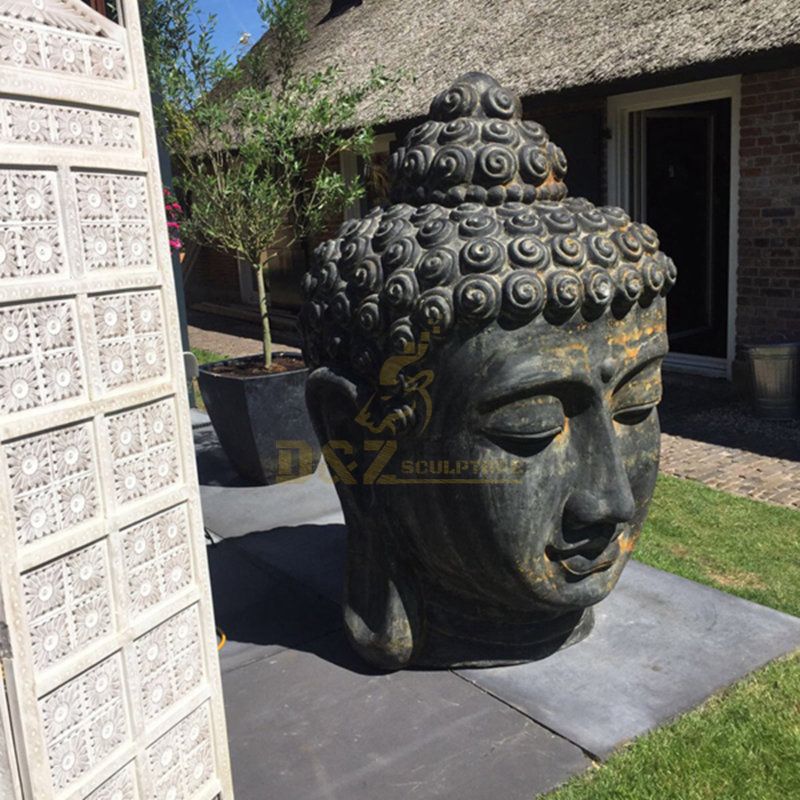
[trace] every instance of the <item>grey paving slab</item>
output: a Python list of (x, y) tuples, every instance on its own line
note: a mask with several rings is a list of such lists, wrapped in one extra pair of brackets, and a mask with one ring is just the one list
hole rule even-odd
[(205, 525), (218, 536), (225, 538), (243, 536), (255, 531), (308, 524), (343, 524), (343, 518), (339, 501), (325, 465), (322, 461), (314, 475), (301, 479), (270, 486), (253, 485), (236, 474), (219, 445), (212, 427), (206, 426), (194, 430), (196, 457)]
[(223, 675), (236, 796), (248, 800), (393, 800), (440, 798), (464, 800), (530, 800), (590, 766), (580, 750), (448, 671), (374, 674), (356, 660), (340, 633), (316, 641), (313, 651), (286, 651)]
[(539, 662), (511, 667), (459, 671), (463, 676), (594, 755), (604, 758), (623, 743), (702, 703), (706, 698), (773, 659), (800, 647), (800, 619), (781, 613), (636, 562), (630, 563), (613, 593), (597, 607), (597, 626), (587, 640)]
[(264, 564), (298, 581), (308, 588), (337, 603), (341, 601), (345, 568), (346, 540), (346, 527), (342, 524), (315, 525), (306, 525), (282, 527), (267, 531), (255, 532), (231, 541), (248, 560)]
[(344, 568), (345, 532), (338, 500), (323, 467), (310, 479), (269, 487), (251, 486), (236, 477), (208, 425), (195, 429), (205, 523), (224, 540), (209, 550), (217, 622), (230, 639), (221, 653), (237, 795), (248, 800), (442, 798), (465, 800), (532, 798), (589, 766), (583, 751), (605, 758), (619, 745), (662, 724), (769, 661), (800, 646), (800, 620), (634, 562), (628, 566), (617, 589), (598, 607), (596, 628), (588, 640), (538, 663), (500, 669), (376, 674), (360, 662), (343, 639), (339, 603)]
[(220, 665), (224, 672), (276, 653), (288, 647), (302, 647), (304, 643), (336, 630), (341, 626), (341, 611), (338, 605), (293, 579), (261, 562), (249, 558), (231, 541), (223, 541), (207, 549), (216, 623), (227, 637), (227, 642), (220, 652)]
[(204, 412), (196, 408), (190, 408), (190, 417), (192, 428), (195, 429), (212, 425), (209, 416)]

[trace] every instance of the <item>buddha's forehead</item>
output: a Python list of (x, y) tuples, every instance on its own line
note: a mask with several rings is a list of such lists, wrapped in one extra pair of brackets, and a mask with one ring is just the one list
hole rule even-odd
[(592, 321), (578, 319), (556, 326), (540, 317), (523, 327), (509, 330), (496, 325), (452, 348), (439, 359), (436, 372), (439, 386), (459, 387), (459, 391), (474, 397), (476, 386), (486, 386), (490, 391), (539, 378), (543, 381), (574, 380), (591, 383), (600, 379), (610, 383), (612, 378), (621, 377), (641, 364), (665, 356), (668, 347), (665, 321), (663, 298), (647, 308), (635, 307), (619, 319), (609, 312)]

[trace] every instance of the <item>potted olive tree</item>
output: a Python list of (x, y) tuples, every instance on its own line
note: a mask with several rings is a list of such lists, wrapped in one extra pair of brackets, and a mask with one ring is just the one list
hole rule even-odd
[(363, 84), (342, 87), (338, 68), (329, 67), (310, 74), (295, 71), (298, 52), (307, 39), (307, 0), (259, 0), (258, 6), (267, 34), (236, 63), (212, 47), (213, 16), (191, 33), (179, 55), (162, 76), (161, 126), (176, 174), (176, 188), (188, 213), (181, 227), (184, 238), (231, 254), (254, 269), (263, 334), (263, 355), (204, 365), (198, 377), (201, 393), (223, 449), (239, 473), (262, 484), (274, 481), (295, 449), (294, 474), (313, 471), (320, 455), (304, 404), (305, 366), (299, 354), (273, 352), (270, 329), (270, 265), (277, 252), (314, 236), (333, 215), (362, 196), (361, 182), (347, 182), (339, 172), (339, 157), (345, 151), (368, 157), (373, 139), (372, 127), (357, 123), (357, 108), (370, 96), (379, 108), (396, 82), (377, 67)]

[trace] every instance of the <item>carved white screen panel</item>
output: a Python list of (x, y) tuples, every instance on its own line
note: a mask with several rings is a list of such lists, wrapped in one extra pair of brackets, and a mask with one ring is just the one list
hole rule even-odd
[(136, 2), (122, 3), (123, 26), (108, 21), (77, 0), (0, 0), (0, 622), (8, 625), (9, 648), (0, 642), (5, 691), (0, 691), (0, 789), (4, 800), (208, 800), (232, 796), (218, 663), (175, 298), (149, 96)]

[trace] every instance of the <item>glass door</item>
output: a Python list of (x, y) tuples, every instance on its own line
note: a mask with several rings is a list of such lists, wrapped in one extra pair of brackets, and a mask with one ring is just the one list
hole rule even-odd
[(678, 267), (679, 279), (668, 304), (668, 327), (672, 352), (721, 358), (727, 356), (729, 211), (730, 195), (730, 142), (731, 104), (729, 98), (711, 101), (639, 111), (630, 114), (630, 194), (634, 216), (652, 226), (659, 234), (662, 249), (672, 257)]

